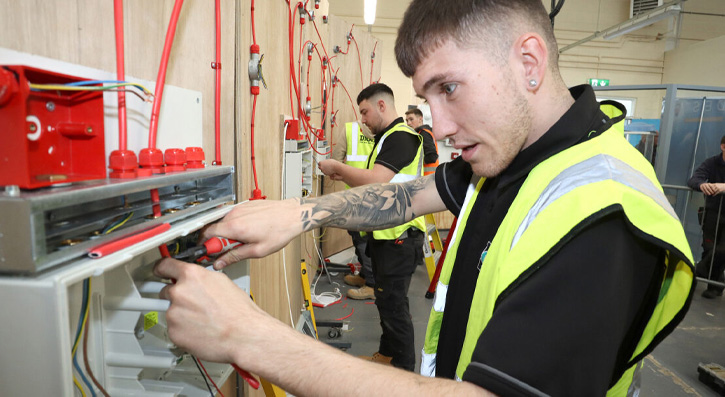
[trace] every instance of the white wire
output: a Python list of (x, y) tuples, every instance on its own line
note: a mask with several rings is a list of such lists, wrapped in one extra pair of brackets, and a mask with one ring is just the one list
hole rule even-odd
[[(340, 289), (340, 285), (337, 281), (332, 283), (335, 287), (335, 292), (324, 292), (316, 295), (316, 289), (317, 283), (321, 277), (323, 271), (320, 271), (313, 283), (311, 295), (317, 297), (319, 302), (321, 297), (330, 297), (334, 298), (334, 301), (341, 300), (342, 298), (342, 293)], [(312, 234), (314, 244), (318, 257), (321, 262), (321, 264), (324, 263), (324, 259), (322, 257), (321, 252), (314, 237), (314, 231), (313, 229)]]
[[(288, 275), (286, 263), (285, 247), (283, 247), (281, 251), (282, 251), (282, 256), (283, 268), (285, 287), (287, 297), (290, 319), (292, 328), (295, 328), (296, 326), (293, 316), (288, 281)], [(285, 123), (284, 130), (284, 135), (282, 140), (282, 163), (283, 167), (281, 175), (281, 191), (283, 195), (285, 191), (285, 170), (286, 166), (285, 155), (285, 143), (286, 131), (289, 123)]]

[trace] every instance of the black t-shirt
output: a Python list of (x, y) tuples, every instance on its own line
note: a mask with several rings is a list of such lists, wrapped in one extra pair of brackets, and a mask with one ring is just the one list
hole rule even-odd
[[(688, 186), (696, 191), (700, 191), (700, 185), (704, 183), (720, 183), (725, 182), (725, 162), (722, 157), (722, 153), (718, 155), (708, 158), (700, 164), (688, 181)], [(717, 217), (718, 205), (721, 205), (725, 211), (725, 200), (722, 199), (722, 195), (709, 196), (705, 195), (705, 199), (707, 210), (706, 214), (708, 217), (712, 216)], [(721, 213), (721, 218), (725, 217)]]
[[(421, 142), (417, 135), (401, 131), (395, 131), (385, 138), (383, 145), (375, 160), (375, 164), (380, 164), (393, 171), (397, 174), (414, 160), (420, 149)], [(377, 151), (377, 147), (384, 134), (398, 124), (404, 122), (402, 116), (394, 121), (382, 131), (375, 135), (375, 145), (372, 152)]]
[[(622, 214), (616, 211), (585, 228), (550, 257), (544, 265), (498, 304), (491, 319), (479, 339), (463, 379), (502, 395), (525, 395), (520, 387), (523, 383), (550, 395), (604, 395), (616, 373), (621, 373), (656, 302), (657, 294), (656, 276), (659, 249), (637, 237)], [(456, 263), (449, 283), (436, 360), (436, 376), (452, 378), (460, 355), (472, 298), (478, 274), (478, 263), (482, 252), (495, 234), (530, 170), (542, 161), (561, 151), (596, 135), (609, 125), (609, 119), (601, 112), (591, 87), (581, 86), (570, 90), (576, 101), (567, 113), (542, 137), (520, 153), (500, 175), (486, 180), (473, 207), (458, 249)], [(458, 216), (473, 175), (470, 165), (458, 158), (439, 167), (436, 172), (437, 189), (448, 209)]]
[(425, 124), (415, 129), (423, 138), (424, 154), (424, 163), (429, 164), (435, 163), (438, 159), (437, 147), (435, 142), (435, 138), (432, 132), (432, 129), (429, 125)]

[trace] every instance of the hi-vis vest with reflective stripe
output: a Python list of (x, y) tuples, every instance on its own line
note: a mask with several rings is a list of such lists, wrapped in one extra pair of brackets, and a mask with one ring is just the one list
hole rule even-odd
[[(423, 175), (429, 175), (434, 173), (439, 164), (439, 159), (438, 157), (434, 163), (425, 163), (424, 166), (424, 171)], [(438, 149), (437, 142), (435, 138), (435, 136), (432, 132), (432, 131), (426, 129), (422, 129), (421, 133), (427, 133), (431, 136), (436, 148), (436, 153), (438, 153)]]
[[(374, 146), (374, 141), (363, 134), (358, 123), (356, 122), (349, 122), (345, 124), (346, 128), (346, 140), (347, 144), (346, 149), (346, 156), (345, 163), (353, 167), (361, 169), (366, 169), (369, 155), (372, 151)], [(350, 188), (348, 185), (345, 185), (346, 190)]]
[[(422, 136), (415, 132), (404, 123), (398, 123), (385, 133), (378, 142), (376, 147), (371, 154), (366, 167), (371, 170), (374, 167), (375, 161), (387, 137), (394, 132), (401, 131), (408, 133), (415, 136), (419, 139), (419, 147), (415, 159), (401, 170), (391, 179), (389, 183), (401, 183), (410, 181), (422, 176), (423, 158)], [(420, 216), (404, 224), (393, 228), (373, 231), (373, 237), (377, 240), (395, 240), (404, 232), (411, 227), (415, 227), (422, 231), (425, 231), (425, 222), (424, 217)]]
[[(616, 128), (610, 128), (603, 134), (554, 155), (534, 168), (526, 179), (497, 232), (481, 266), (468, 319), (465, 338), (455, 375), (460, 379), (471, 361), (472, 354), (479, 338), (491, 317), (498, 301), (509, 295), (524, 280), (521, 276), (537, 270), (531, 267), (547, 254), (554, 245), (567, 242), (575, 236), (574, 228), (588, 224), (616, 211), (622, 211), (641, 237), (664, 249), (663, 264), (666, 269), (657, 304), (628, 363), (628, 369), (608, 391), (608, 396), (624, 396), (630, 394), (635, 365), (666, 335), (673, 330), (685, 315), (694, 286), (692, 256), (680, 222), (664, 195), (651, 166), (623, 137)], [(465, 230), (470, 213), (485, 180), (481, 179), (469, 187), (456, 231), (442, 270), (427, 330), (420, 373), (435, 376), (435, 357), (447, 290), (461, 235)]]

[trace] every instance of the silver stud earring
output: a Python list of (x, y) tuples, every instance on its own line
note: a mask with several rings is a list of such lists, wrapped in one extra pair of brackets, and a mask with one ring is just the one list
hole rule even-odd
[(537, 82), (536, 80), (532, 79), (530, 80), (529, 81), (529, 86), (533, 88), (534, 87), (536, 87), (538, 83)]

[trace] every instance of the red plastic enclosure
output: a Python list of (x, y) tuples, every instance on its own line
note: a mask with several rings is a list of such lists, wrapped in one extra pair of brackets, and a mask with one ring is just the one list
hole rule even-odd
[(106, 178), (106, 168), (104, 140), (103, 95), (97, 91), (32, 91), (28, 84), (64, 84), (88, 80), (81, 78), (21, 65), (0, 65), (0, 127), (3, 133), (3, 141), (0, 145), (0, 185), (15, 185), (25, 189), (34, 189), (55, 184)]
[(300, 134), (300, 127), (299, 120), (295, 119), (287, 119), (283, 122), (288, 125), (286, 127), (285, 140), (303, 140), (304, 136)]

